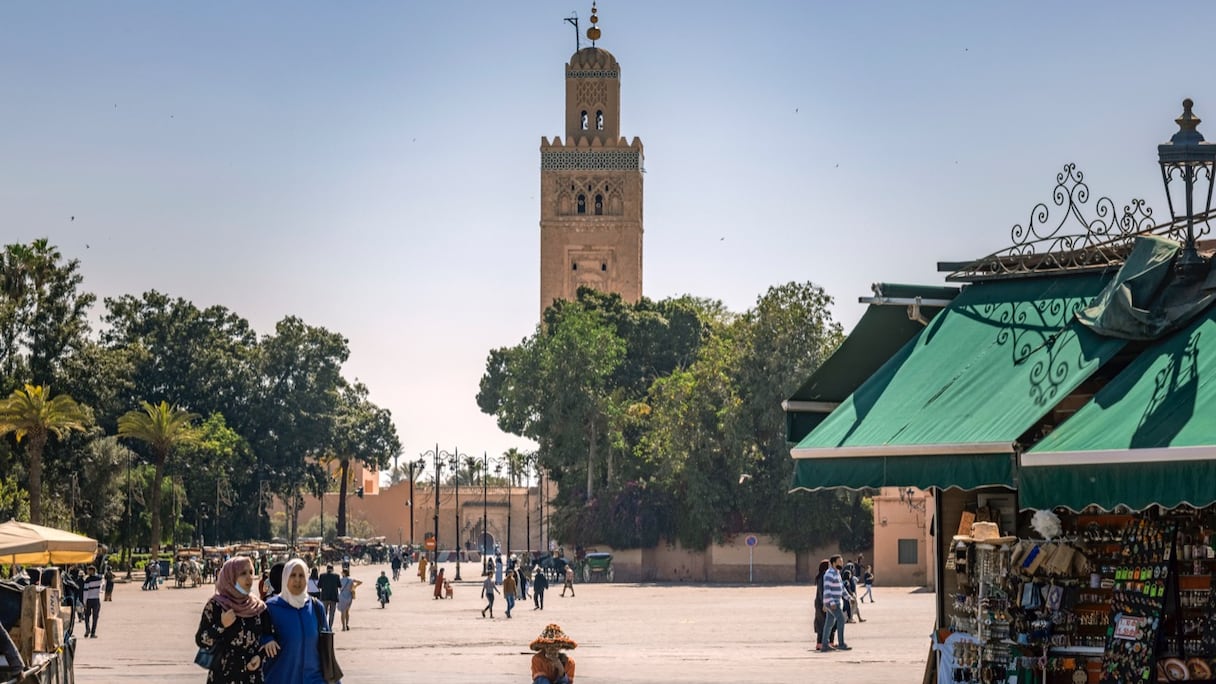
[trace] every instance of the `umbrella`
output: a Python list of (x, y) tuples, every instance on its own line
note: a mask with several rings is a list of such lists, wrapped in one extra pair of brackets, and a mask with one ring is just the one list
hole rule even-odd
[(97, 541), (84, 536), (53, 528), (13, 520), (0, 525), (0, 560), (27, 565), (85, 563), (93, 561), (97, 548)]

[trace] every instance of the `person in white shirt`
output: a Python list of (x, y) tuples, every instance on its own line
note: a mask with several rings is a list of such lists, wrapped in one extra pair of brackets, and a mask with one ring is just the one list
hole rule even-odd
[(85, 637), (96, 638), (96, 630), (100, 609), (102, 587), (105, 579), (99, 575), (95, 566), (90, 565), (87, 569), (88, 574), (83, 583), (84, 613)]

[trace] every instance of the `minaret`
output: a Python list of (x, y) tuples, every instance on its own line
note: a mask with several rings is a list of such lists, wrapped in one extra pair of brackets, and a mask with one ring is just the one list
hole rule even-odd
[(627, 302), (637, 302), (642, 295), (643, 235), (643, 145), (636, 136), (631, 143), (620, 135), (620, 66), (612, 54), (594, 45), (601, 34), (594, 2), (587, 35), (593, 46), (579, 49), (566, 65), (566, 138), (541, 139), (541, 313), (558, 299), (574, 300), (578, 288), (585, 285), (602, 291), (619, 293)]

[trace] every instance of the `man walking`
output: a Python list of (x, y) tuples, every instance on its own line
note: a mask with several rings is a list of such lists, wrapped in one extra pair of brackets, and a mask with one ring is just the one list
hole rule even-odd
[[(825, 652), (837, 650), (852, 650), (845, 642), (844, 630), (845, 620), (842, 608), (842, 603), (844, 591), (843, 582), (840, 572), (843, 567), (843, 558), (839, 555), (833, 555), (829, 560), (829, 567), (825, 573), (823, 581), (824, 609), (826, 616), (822, 635), (820, 651)], [(833, 647), (829, 644), (834, 630), (838, 633), (837, 646)]]
[(548, 586), (548, 581), (543, 572), (541, 567), (537, 565), (533, 579), (533, 592), (534, 610), (544, 610), (544, 593)]
[(567, 564), (565, 568), (563, 590), (560, 596), (565, 597), (567, 588), (569, 589), (573, 598), (575, 596), (573, 583), (574, 585), (575, 573), (571, 564)]
[(100, 608), (102, 586), (105, 580), (97, 571), (95, 566), (91, 565), (87, 568), (88, 575), (83, 580), (84, 616), (85, 637), (96, 638), (96, 629)]
[(506, 617), (511, 618), (511, 612), (514, 606), (516, 599), (517, 585), (515, 569), (511, 568), (506, 574), (502, 586), (502, 592), (506, 602)]
[(327, 564), (325, 573), (320, 574), (317, 580), (317, 584), (321, 600), (325, 607), (329, 627), (331, 631), (335, 615), (341, 587), (341, 577), (334, 572), (333, 564)]

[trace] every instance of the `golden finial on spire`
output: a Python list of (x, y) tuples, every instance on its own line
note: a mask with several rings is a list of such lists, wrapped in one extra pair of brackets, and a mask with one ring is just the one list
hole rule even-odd
[(593, 46), (600, 37), (601, 35), (601, 31), (596, 25), (598, 21), (596, 4), (594, 0), (593, 1), (590, 20), (592, 25), (586, 32), (588, 39), (592, 41)]

